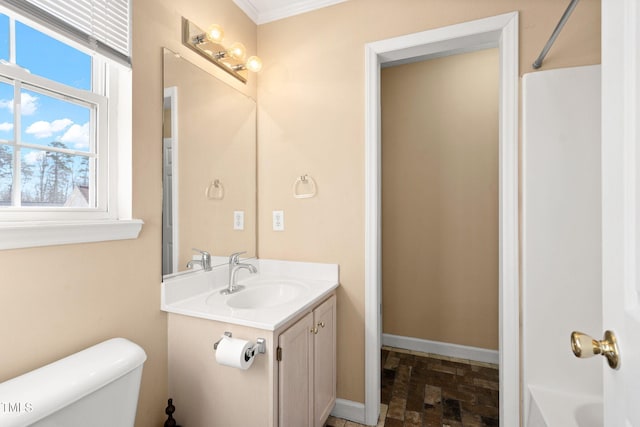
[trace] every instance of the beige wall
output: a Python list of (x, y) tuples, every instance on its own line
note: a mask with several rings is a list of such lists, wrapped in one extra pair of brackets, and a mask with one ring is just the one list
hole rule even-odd
[(499, 60), (497, 48), (382, 69), (381, 75), (382, 145), (382, 255), (383, 333), (496, 350), (498, 346), (498, 126)]
[[(528, 72), (566, 7), (566, 3), (553, 0), (368, 0), (350, 0), (327, 8), (267, 24), (258, 27), (259, 53), (266, 65), (258, 78), (258, 131), (259, 233), (258, 252), (261, 257), (340, 263), (341, 287), (338, 292), (338, 398), (364, 402), (364, 60), (364, 44), (374, 41), (513, 11), (520, 10), (520, 73)], [(581, 1), (545, 61), (544, 69), (600, 63), (600, 0)], [(305, 173), (315, 177), (319, 194), (313, 199), (294, 199), (290, 193), (295, 177)], [(271, 210), (285, 210), (285, 232), (271, 231)]]
[[(159, 426), (166, 418), (164, 411), (167, 395), (167, 325), (165, 313), (160, 311), (162, 182), (161, 178), (162, 132), (162, 46), (166, 46), (197, 62), (207, 62), (182, 46), (180, 40), (180, 19), (182, 15), (204, 25), (216, 21), (225, 27), (229, 38), (243, 41), (249, 52), (256, 52), (256, 26), (229, 0), (208, 1), (204, 0), (134, 0), (133, 9), (133, 216), (146, 222), (137, 240), (102, 243), (0, 251), (1, 288), (0, 309), (2, 323), (0, 337), (3, 347), (0, 363), (0, 382), (114, 336), (125, 337), (141, 345), (148, 355), (144, 370), (136, 426)], [(232, 83), (250, 95), (255, 96), (255, 79), (246, 86)]]

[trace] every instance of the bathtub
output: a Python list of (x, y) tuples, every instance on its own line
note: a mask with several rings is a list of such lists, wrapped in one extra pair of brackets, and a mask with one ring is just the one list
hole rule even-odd
[(595, 395), (570, 393), (538, 386), (529, 386), (529, 412), (526, 423), (527, 427), (603, 427), (603, 416), (602, 397)]

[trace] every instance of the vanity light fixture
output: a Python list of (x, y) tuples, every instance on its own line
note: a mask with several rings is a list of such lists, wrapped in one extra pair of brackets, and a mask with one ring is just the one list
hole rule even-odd
[(262, 62), (260, 58), (256, 56), (251, 56), (245, 60), (246, 56), (246, 48), (242, 43), (238, 42), (231, 44), (228, 48), (222, 45), (224, 38), (224, 31), (221, 26), (216, 24), (212, 25), (205, 31), (204, 31), (184, 17), (182, 19), (182, 41), (184, 45), (190, 48), (244, 83), (247, 81), (247, 71), (256, 72), (260, 71), (262, 67)]

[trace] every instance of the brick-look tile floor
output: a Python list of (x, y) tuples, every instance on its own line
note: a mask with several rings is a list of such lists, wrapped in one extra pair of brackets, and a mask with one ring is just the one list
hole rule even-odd
[[(495, 365), (385, 347), (382, 351), (381, 412), (378, 427), (471, 427), (498, 426), (498, 406), (499, 398), (498, 367)], [(360, 424), (336, 418), (330, 417), (324, 427), (365, 427)]]

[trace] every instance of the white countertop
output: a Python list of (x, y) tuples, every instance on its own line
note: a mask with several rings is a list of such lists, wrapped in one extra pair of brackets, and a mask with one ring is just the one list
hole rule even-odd
[[(244, 290), (230, 295), (220, 295), (220, 290), (226, 288), (228, 283), (228, 266), (215, 267), (211, 272), (198, 271), (166, 279), (162, 284), (161, 310), (168, 312), (268, 330), (275, 330), (293, 318), (321, 301), (329, 295), (338, 287), (339, 281), (338, 265), (274, 260), (250, 259), (241, 262), (253, 264), (258, 270), (257, 274), (251, 274), (245, 269), (238, 271), (238, 284), (246, 286)], [(275, 282), (296, 286), (299, 290), (293, 298), (286, 302), (272, 307), (252, 308), (234, 308), (228, 305), (231, 299), (245, 292)]]

